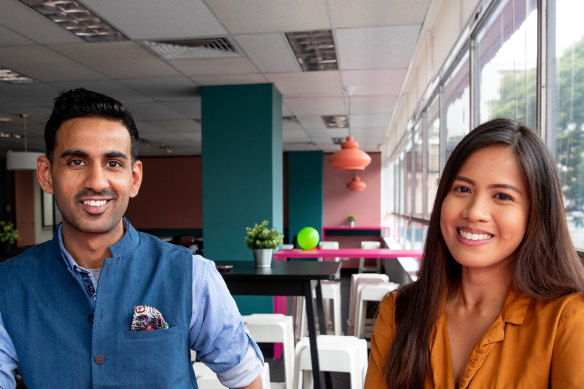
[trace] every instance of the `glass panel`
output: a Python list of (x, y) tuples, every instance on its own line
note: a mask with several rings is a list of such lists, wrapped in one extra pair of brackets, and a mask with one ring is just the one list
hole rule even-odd
[(551, 20), (549, 24), (549, 30), (552, 37), (555, 30), (555, 40), (552, 38), (551, 47), (555, 46), (555, 50), (549, 55), (555, 55), (555, 61), (551, 61), (555, 67), (555, 79), (550, 80), (556, 95), (552, 100), (550, 110), (555, 123), (550, 130), (555, 132), (555, 155), (563, 191), (568, 223), (574, 244), (580, 249), (584, 249), (584, 24), (581, 20), (584, 9), (584, 2), (580, 0), (556, 0), (555, 21)]
[(445, 82), (443, 93), (445, 120), (446, 142), (444, 151), (445, 153), (445, 160), (447, 160), (456, 145), (470, 130), (470, 92), (469, 57), (467, 52), (462, 58)]
[(427, 141), (428, 145), (427, 170), (426, 184), (425, 189), (427, 193), (427, 203), (423, 218), (429, 219), (432, 210), (440, 175), (440, 157), (439, 153), (440, 139), (440, 128), (439, 105), (439, 101), (437, 97), (429, 107), (427, 114)]
[(536, 75), (537, 53), (537, 17), (536, 0), (508, 0), (501, 3), (477, 37), (478, 61), (480, 78), (479, 89), (479, 119), (481, 123), (495, 117), (504, 117), (514, 119), (526, 124), (532, 128), (536, 128)]
[(410, 216), (412, 212), (412, 189), (413, 184), (412, 159), (412, 143), (410, 138), (406, 144), (405, 157), (404, 161), (406, 166), (405, 167), (405, 189), (405, 214)]
[(414, 203), (413, 216), (421, 218), (423, 215), (422, 199), (424, 188), (422, 184), (423, 180), (423, 154), (422, 131), (421, 121), (415, 128), (414, 145)]

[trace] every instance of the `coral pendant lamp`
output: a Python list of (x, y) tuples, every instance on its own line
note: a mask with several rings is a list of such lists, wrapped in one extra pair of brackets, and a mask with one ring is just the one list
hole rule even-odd
[(344, 88), (348, 96), (348, 124), (349, 134), (341, 145), (341, 150), (337, 151), (330, 157), (329, 161), (336, 170), (363, 170), (371, 163), (371, 157), (365, 152), (358, 149), (359, 143), (354, 140), (350, 133), (351, 126), (350, 125), (350, 111), (351, 95), (353, 88)]
[(352, 180), (346, 185), (349, 190), (358, 191), (363, 191), (366, 187), (366, 185), (360, 178), (357, 174), (355, 174)]

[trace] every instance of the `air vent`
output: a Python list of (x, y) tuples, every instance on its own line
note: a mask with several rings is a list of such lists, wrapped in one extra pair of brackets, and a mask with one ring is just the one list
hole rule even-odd
[(337, 59), (334, 42), (331, 30), (318, 30), (314, 31), (292, 32), (285, 33), (289, 43), (303, 71), (315, 71), (338, 70)]
[(327, 128), (348, 128), (348, 124), (347, 117), (346, 115), (333, 115), (329, 116), (322, 116), (323, 121)]
[(337, 145), (341, 145), (345, 140), (345, 138), (341, 137), (333, 137), (332, 140), (333, 144)]
[(228, 39), (221, 37), (209, 38), (182, 40), (146, 41), (142, 41), (142, 43), (164, 59), (186, 59), (209, 58), (232, 57), (236, 57), (240, 55), (232, 44)]

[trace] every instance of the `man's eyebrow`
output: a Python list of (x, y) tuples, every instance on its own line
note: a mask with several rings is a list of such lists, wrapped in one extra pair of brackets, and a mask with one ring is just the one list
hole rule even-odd
[[(509, 189), (514, 191), (522, 195), (523, 195), (523, 192), (517, 187), (513, 185), (509, 184), (505, 184), (501, 183), (502, 184), (494, 184), (489, 186), (490, 188), (494, 188)], [(458, 180), (466, 182), (474, 185), (475, 183), (472, 179), (462, 176), (456, 176), (455, 180)]]
[[(69, 157), (87, 157), (90, 155), (86, 152), (81, 150), (76, 149), (72, 149), (70, 150), (66, 150), (62, 153), (60, 157), (62, 158)], [(111, 151), (113, 152), (109, 152), (104, 155), (107, 158), (120, 158), (125, 160), (129, 159), (127, 155), (125, 153), (121, 152)]]

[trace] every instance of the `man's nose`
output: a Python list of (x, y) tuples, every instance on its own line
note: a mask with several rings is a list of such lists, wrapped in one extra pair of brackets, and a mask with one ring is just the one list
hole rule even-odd
[(100, 192), (104, 189), (109, 187), (109, 182), (105, 170), (102, 166), (98, 165), (93, 165), (88, 171), (85, 184), (87, 188), (89, 188), (96, 192)]

